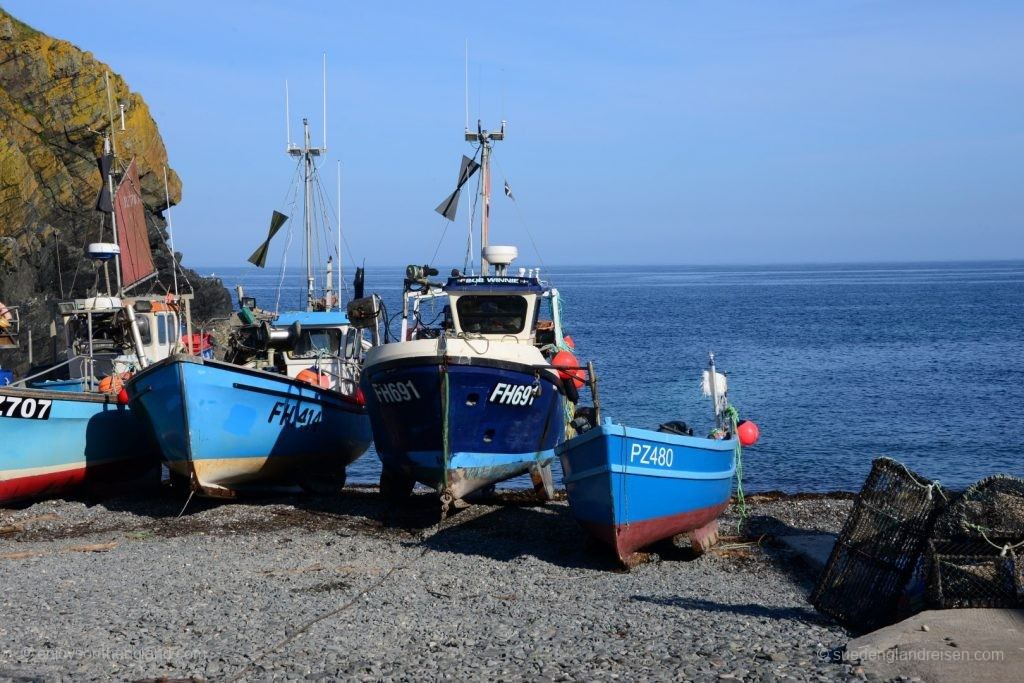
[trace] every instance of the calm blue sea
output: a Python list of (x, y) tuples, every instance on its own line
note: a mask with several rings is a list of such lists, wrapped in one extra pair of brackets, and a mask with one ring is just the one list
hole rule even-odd
[[(803, 491), (858, 490), (875, 456), (890, 455), (927, 477), (958, 488), (993, 473), (1024, 474), (1024, 262), (718, 267), (551, 267), (542, 274), (559, 289), (565, 301), (564, 325), (575, 340), (581, 362), (595, 361), (604, 413), (621, 423), (649, 428), (671, 419), (682, 419), (702, 432), (711, 427), (710, 402), (700, 395), (699, 378), (711, 349), (730, 378), (730, 399), (744, 418), (754, 420), (762, 430), (760, 443), (744, 452), (745, 490)], [(230, 287), (241, 282), (264, 308), (274, 309), (280, 274), (249, 268), (211, 269)], [(401, 267), (367, 269), (366, 290), (380, 292), (392, 313), (400, 310)], [(375, 453), (369, 452), (349, 469), (349, 482), (376, 482), (380, 471)], [(302, 273), (283, 279), (281, 311), (299, 306), (304, 288)]]

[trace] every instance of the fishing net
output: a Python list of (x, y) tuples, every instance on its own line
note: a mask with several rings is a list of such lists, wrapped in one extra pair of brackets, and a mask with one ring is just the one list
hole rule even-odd
[(935, 525), (935, 536), (941, 538), (972, 537), (986, 537), (994, 542), (1007, 542), (1014, 543), (1024, 540), (1024, 479), (1005, 475), (995, 475), (981, 480), (972, 485), (941, 514)]
[(928, 602), (931, 607), (940, 609), (961, 608), (1014, 608), (1024, 606), (1024, 589), (1022, 589), (1021, 562), (1012, 550), (998, 548), (983, 539), (936, 539), (930, 541), (926, 564), (928, 569)]
[(870, 630), (892, 622), (899, 598), (918, 565), (936, 518), (945, 501), (945, 495), (937, 482), (930, 482), (894, 460), (885, 457), (874, 460), (872, 469), (834, 546), (828, 562), (811, 596), (811, 602), (820, 611), (853, 629)]

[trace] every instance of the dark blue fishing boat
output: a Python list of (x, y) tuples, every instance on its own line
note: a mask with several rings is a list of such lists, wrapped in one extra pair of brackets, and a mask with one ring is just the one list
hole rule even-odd
[(539, 269), (518, 268), (518, 274), (510, 272), (510, 263), (519, 255), (516, 247), (487, 245), (488, 228), (491, 142), (504, 138), (504, 123), (500, 131), (466, 131), (466, 139), (478, 144), (481, 162), (464, 157), (456, 191), (436, 210), (452, 221), (461, 187), (477, 169), (481, 169), (481, 275), (466, 275), (457, 270), (444, 282), (430, 281), (439, 271), (428, 266), (409, 266), (404, 283), (403, 322), (400, 338), (367, 351), (361, 381), (373, 429), (375, 447), (382, 464), (381, 493), (397, 499), (408, 495), (417, 481), (439, 492), (444, 506), (512, 477), (529, 473), (542, 496), (553, 496), (550, 468), (556, 445), (564, 440), (577, 398), (576, 385), (557, 366), (577, 366), (570, 339), (563, 334), (559, 293), (540, 278)]
[[(694, 437), (684, 423), (668, 423), (659, 431), (633, 428), (613, 423), (608, 419), (555, 448), (560, 458), (571, 512), (585, 531), (613, 548), (621, 562), (628, 562), (635, 551), (657, 541), (688, 532), (695, 548), (702, 551), (717, 541), (717, 519), (729, 503), (732, 491), (732, 480), (737, 471), (740, 442), (733, 411), (725, 399), (725, 376), (715, 372), (712, 358), (711, 368), (705, 375), (705, 387), (715, 399), (717, 427), (708, 438)], [(744, 436), (754, 423), (743, 423), (751, 426), (738, 431)]]

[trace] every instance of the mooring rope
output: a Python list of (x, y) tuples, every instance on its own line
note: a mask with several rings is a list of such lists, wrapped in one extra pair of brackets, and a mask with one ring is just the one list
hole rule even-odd
[(738, 412), (735, 407), (730, 404), (726, 407), (726, 412), (730, 420), (732, 434), (736, 441), (735, 449), (737, 493), (736, 493), (739, 516), (737, 523), (737, 533), (741, 530), (743, 523), (747, 517), (747, 512), (742, 483), (743, 474), (742, 459), (742, 445), (738, 433)]

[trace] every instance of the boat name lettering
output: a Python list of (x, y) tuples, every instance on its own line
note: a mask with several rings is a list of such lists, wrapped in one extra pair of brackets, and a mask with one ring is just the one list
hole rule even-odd
[(48, 399), (27, 398), (12, 396), (0, 397), (0, 417), (45, 420), (49, 419), (52, 401)]
[(274, 405), (268, 417), (268, 423), (274, 422), (275, 418), (280, 426), (288, 425), (303, 428), (314, 428), (322, 422), (322, 411), (317, 408), (309, 407), (303, 408), (298, 405), (291, 405), (286, 401), (278, 401)]
[(508, 276), (487, 276), (485, 277), (479, 276), (477, 277), (463, 277), (456, 280), (457, 284), (465, 284), (469, 285), (476, 284), (506, 284), (529, 285), (531, 281), (527, 278), (523, 278)]
[(516, 406), (528, 406), (532, 404), (534, 400), (534, 387), (531, 385), (518, 385), (499, 382), (495, 386), (488, 400), (491, 403), (497, 403)]
[(411, 379), (406, 381), (378, 383), (372, 384), (375, 393), (379, 401), (383, 403), (396, 403), (409, 401), (422, 398)]
[(662, 446), (655, 446), (650, 444), (632, 443), (630, 451), (630, 464), (637, 462), (640, 464), (667, 467), (671, 467), (673, 463), (674, 457), (673, 449)]

